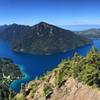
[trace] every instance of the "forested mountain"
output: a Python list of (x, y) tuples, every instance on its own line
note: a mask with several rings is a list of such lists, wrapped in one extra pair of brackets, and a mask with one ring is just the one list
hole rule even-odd
[(13, 50), (17, 52), (25, 52), (35, 54), (50, 54), (60, 52), (65, 52), (71, 49), (73, 49), (77, 47), (83, 46), (83, 45), (91, 43), (89, 42), (91, 41), (87, 39), (82, 37), (75, 34), (71, 31), (60, 28), (53, 25), (48, 24), (44, 22), (40, 22), (40, 23), (33, 26), (29, 26), (13, 24), (7, 27), (4, 31), (0, 33), (0, 38), (11, 42)]

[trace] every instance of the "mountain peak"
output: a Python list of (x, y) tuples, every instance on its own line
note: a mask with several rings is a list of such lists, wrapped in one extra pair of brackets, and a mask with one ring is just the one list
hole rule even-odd
[(50, 25), (48, 23), (42, 21), (42, 22), (37, 23), (40, 25)]
[(33, 26), (33, 28), (35, 28), (37, 30), (41, 30), (51, 28), (52, 25), (49, 24), (45, 22), (39, 22), (39, 23)]

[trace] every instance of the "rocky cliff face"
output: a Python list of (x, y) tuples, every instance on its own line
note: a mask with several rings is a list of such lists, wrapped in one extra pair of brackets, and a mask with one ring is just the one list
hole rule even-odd
[(74, 79), (73, 78), (69, 78), (62, 87), (61, 87), (57, 89), (56, 88), (54, 92), (51, 96), (51, 100), (100, 100), (100, 91), (98, 91), (94, 89), (93, 89), (90, 87), (86, 85), (82, 85), (84, 84), (78, 82)]
[(100, 54), (94, 47), (89, 54), (85, 57), (80, 56), (77, 54), (75, 54), (74, 58), (71, 60), (63, 60), (58, 66), (58, 67), (51, 72), (47, 73), (48, 74), (44, 76), (34, 80), (30, 82), (26, 86), (22, 86), (20, 93), (19, 93), (15, 96), (15, 100), (100, 100), (100, 64)]
[(64, 84), (60, 87), (53, 87), (53, 91), (52, 89), (50, 90), (48, 86), (48, 89), (47, 94), (46, 96), (44, 91), (46, 86), (49, 85), (49, 84), (45, 82), (39, 83), (37, 84), (39, 84), (35, 92), (35, 94), (31, 86), (30, 85), (30, 84), (33, 85), (35, 84), (29, 83), (29, 84), (25, 89), (24, 93), (25, 91), (27, 94), (25, 98), (23, 92), (20, 92), (18, 95), (17, 93), (16, 100), (100, 100), (100, 91), (96, 89), (94, 89), (86, 85), (84, 85), (81, 83), (80, 83), (74, 79), (72, 78), (68, 78)]

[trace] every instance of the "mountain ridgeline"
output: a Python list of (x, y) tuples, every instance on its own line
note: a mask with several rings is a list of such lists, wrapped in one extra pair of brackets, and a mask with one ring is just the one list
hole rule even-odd
[(28, 26), (15, 24), (9, 25), (6, 29), (1, 32), (0, 33), (0, 39), (2, 39), (8, 41), (12, 44), (12, 47), (13, 51), (20, 52), (22, 52), (34, 54), (50, 54), (60, 52), (65, 52), (75, 48), (78, 47), (82, 46), (86, 44), (89, 44), (91, 41), (81, 36), (75, 34), (71, 31), (60, 28), (53, 25), (48, 24), (44, 22), (40, 22), (40, 23), (33, 26)]

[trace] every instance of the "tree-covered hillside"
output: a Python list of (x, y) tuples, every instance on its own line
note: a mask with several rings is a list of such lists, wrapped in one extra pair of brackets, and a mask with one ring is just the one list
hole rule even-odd
[(10, 59), (4, 58), (0, 58), (0, 100), (11, 100), (11, 97), (13, 97), (15, 93), (11, 88), (10, 90), (10, 86), (13, 81), (17, 79), (22, 79), (23, 75), (19, 68), (18, 69), (18, 65), (14, 64), (12, 60)]
[[(94, 46), (93, 48), (90, 52), (86, 57), (83, 57), (79, 55), (76, 53), (72, 59), (65, 59), (59, 64), (57, 68), (56, 68), (52, 71), (47, 73), (47, 74), (42, 77), (37, 78), (34, 80), (30, 82), (25, 86), (22, 85), (21, 91), (15, 96), (15, 100), (62, 100), (87, 100), (85, 99), (92, 100), (100, 100), (100, 93), (98, 93), (99, 90), (96, 91), (92, 88), (100, 88), (100, 54), (96, 48)], [(78, 99), (81, 98), (83, 99)]]
[(8, 26), (4, 31), (0, 33), (0, 39), (6, 40), (11, 42), (13, 50), (17, 52), (25, 52), (35, 54), (50, 54), (60, 52), (65, 52), (71, 49), (73, 49), (77, 47), (84, 46), (82, 45), (90, 44), (91, 42), (91, 41), (83, 37), (79, 36), (75, 34), (74, 33), (74, 32), (60, 28), (56, 26), (48, 24), (44, 22), (40, 22), (40, 23), (33, 26), (29, 26), (14, 24)]

